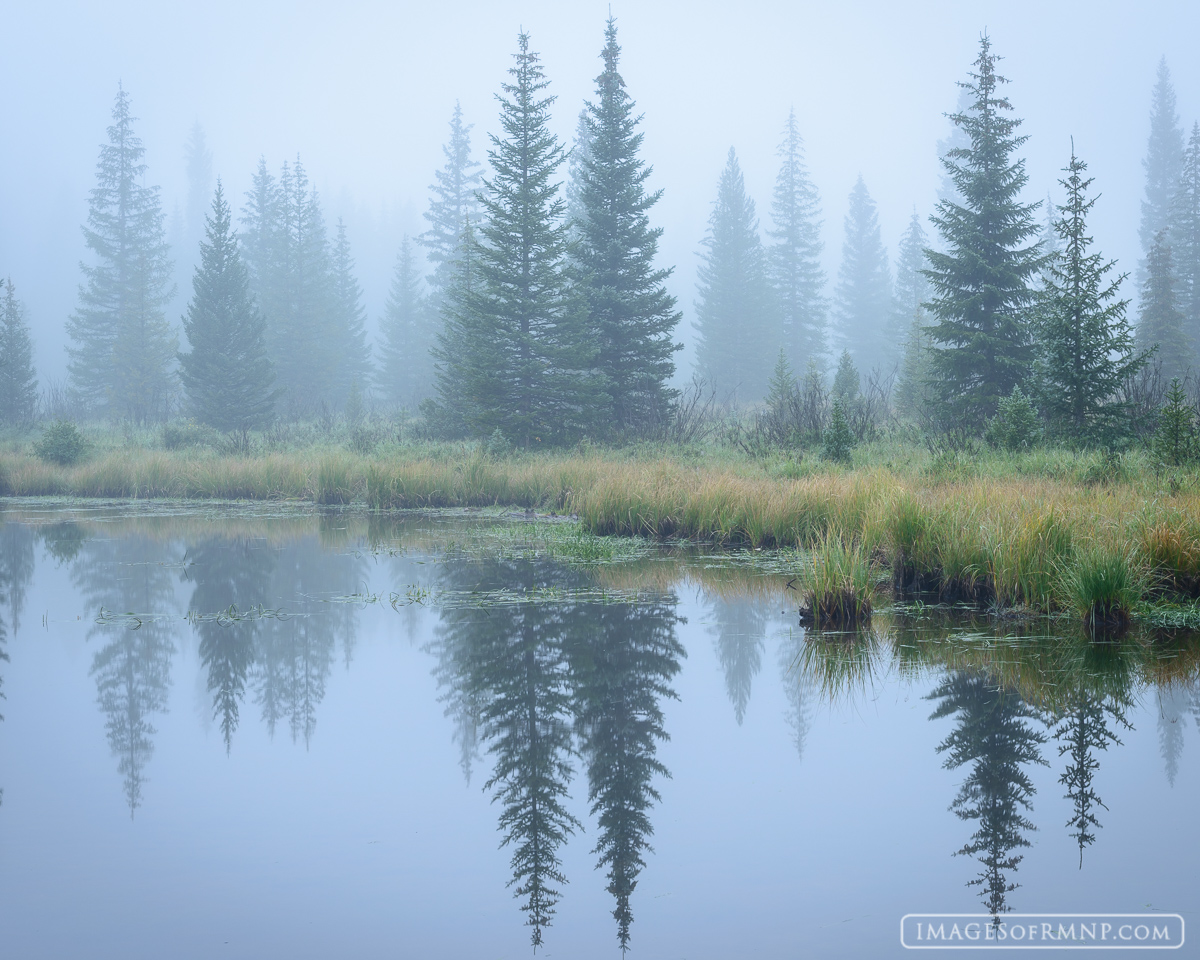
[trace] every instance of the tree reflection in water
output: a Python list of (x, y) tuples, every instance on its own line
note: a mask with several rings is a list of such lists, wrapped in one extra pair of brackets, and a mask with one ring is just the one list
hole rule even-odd
[(473, 591), (507, 598), (481, 607), (446, 607), (432, 649), (440, 659), (435, 669), (464, 752), (473, 722), (495, 766), (485, 788), (501, 806), (502, 846), (511, 847), (512, 886), (522, 902), (534, 947), (541, 944), (565, 882), (559, 848), (582, 825), (565, 807), (576, 755), (581, 757), (587, 769), (590, 812), (598, 819), (597, 866), (606, 870), (620, 946), (628, 949), (632, 919), (631, 899), (652, 833), (648, 812), (659, 798), (653, 779), (670, 774), (656, 757), (657, 743), (667, 739), (660, 702), (675, 695), (669, 685), (684, 654), (675, 636), (674, 595), (635, 604), (571, 600), (571, 596), (595, 587), (588, 574), (542, 559), (493, 559), (481, 561), (453, 560), (442, 565), (442, 587), (452, 591)]
[(1046, 738), (1032, 727), (1029, 721), (1040, 719), (1040, 713), (1013, 690), (1006, 689), (982, 670), (968, 669), (952, 671), (927, 698), (941, 701), (930, 719), (956, 716), (956, 727), (937, 749), (948, 754), (943, 765), (949, 770), (972, 764), (951, 807), (960, 819), (979, 821), (974, 835), (956, 854), (976, 857), (984, 869), (968, 886), (978, 886), (987, 909), (996, 918), (1008, 909), (1005, 896), (1019, 886), (1008, 878), (1024, 857), (1014, 851), (1031, 845), (1025, 833), (1037, 829), (1024, 813), (1030, 810), (1035, 789), (1023, 765), (1031, 763), (1046, 764), (1040, 749)]
[(94, 656), (91, 671), (96, 681), (99, 705), (105, 717), (106, 735), (121, 774), (131, 818), (141, 802), (145, 768), (153, 753), (154, 715), (167, 712), (171, 665), (175, 649), (173, 636), (180, 619), (174, 614), (177, 555), (174, 545), (164, 546), (141, 535), (85, 542), (72, 563), (72, 577), (88, 609), (113, 615), (98, 620), (89, 630), (88, 639), (104, 639)]
[[(34, 534), (32, 528), (23, 524), (4, 522), (0, 529), (0, 664), (10, 661), (7, 646), (10, 634), (15, 635), (20, 628), (20, 618), (24, 603), (26, 590), (32, 578), (34, 567)], [(0, 700), (4, 699), (2, 674), (0, 676)], [(0, 788), (0, 803), (4, 797)], [(0, 720), (5, 719), (0, 712)], [(4, 613), (6, 607), (7, 620)]]

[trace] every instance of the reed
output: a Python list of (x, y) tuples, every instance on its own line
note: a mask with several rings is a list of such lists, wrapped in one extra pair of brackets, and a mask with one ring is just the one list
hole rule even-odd
[(872, 614), (875, 577), (870, 560), (862, 545), (831, 532), (813, 552), (800, 577), (802, 603), (800, 609), (801, 623), (809, 623), (819, 628), (856, 629), (868, 624)]
[(1117, 634), (1128, 627), (1134, 607), (1143, 593), (1144, 583), (1132, 557), (1127, 552), (1102, 546), (1092, 545), (1078, 553), (1075, 560), (1065, 572), (1060, 584), (1067, 605), (1073, 608), (1093, 635)]

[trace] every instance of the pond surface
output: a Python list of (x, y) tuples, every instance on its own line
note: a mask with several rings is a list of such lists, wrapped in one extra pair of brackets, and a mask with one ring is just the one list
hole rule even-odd
[(879, 612), (871, 636), (807, 635), (798, 625), (788, 557), (720, 554), (595, 541), (567, 526), (448, 514), (392, 516), (233, 508), (38, 505), (9, 508), (0, 531), (0, 593), (5, 661), (0, 663), (0, 955), (16, 958), (495, 958), (540, 956), (682, 958), (898, 957), (904, 913), (1169, 912), (1193, 918), (1200, 888), (1200, 646), (1190, 637), (1131, 636), (1118, 645), (1092, 645), (1070, 625), (998, 625), (979, 614), (916, 604)]

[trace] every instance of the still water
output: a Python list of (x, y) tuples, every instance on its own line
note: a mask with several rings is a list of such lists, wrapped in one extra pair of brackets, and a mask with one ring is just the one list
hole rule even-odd
[(563, 526), (445, 513), (385, 518), (294, 510), (47, 505), (8, 510), (0, 530), (0, 651), (0, 956), (16, 958), (496, 958), (537, 956), (681, 958), (898, 957), (904, 913), (1173, 912), (1192, 920), (1200, 889), (1200, 645), (1191, 638), (1135, 636), (1118, 645), (1094, 646), (1069, 627), (999, 624), (975, 613), (914, 604), (880, 612), (871, 636), (808, 635), (798, 626), (787, 558), (601, 544)]

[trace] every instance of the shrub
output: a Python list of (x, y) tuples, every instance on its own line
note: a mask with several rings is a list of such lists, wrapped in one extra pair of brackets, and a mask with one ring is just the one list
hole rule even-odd
[(43, 461), (64, 466), (71, 466), (83, 460), (87, 453), (89, 444), (73, 421), (57, 420), (45, 428), (43, 435), (34, 445), (34, 451), (37, 457)]
[(1037, 445), (1041, 438), (1041, 431), (1038, 412), (1028, 397), (1023, 394), (1019, 387), (1014, 387), (1010, 396), (999, 401), (996, 415), (988, 421), (984, 439), (992, 446), (1010, 451), (1029, 449)]
[(162, 445), (167, 450), (178, 450), (201, 446), (217, 446), (221, 439), (220, 434), (213, 428), (199, 424), (189, 420), (176, 423), (167, 423), (162, 426)]

